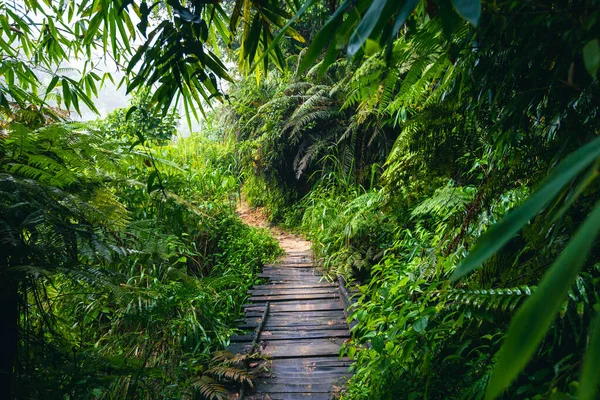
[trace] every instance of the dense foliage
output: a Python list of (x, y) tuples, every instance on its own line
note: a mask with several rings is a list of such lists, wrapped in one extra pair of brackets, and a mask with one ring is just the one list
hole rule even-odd
[[(215, 367), (209, 354), (225, 345), (248, 286), (254, 283), (259, 265), (279, 253), (276, 244), (263, 233), (246, 228), (234, 215), (235, 195), (241, 191), (252, 204), (266, 207), (272, 220), (306, 233), (326, 271), (356, 284), (360, 292), (351, 319), (357, 322), (342, 352), (355, 360), (353, 377), (342, 397), (351, 399), (458, 398), (596, 398), (600, 352), (599, 284), (600, 174), (599, 1), (352, 0), (340, 1), (176, 1), (154, 2), (84, 0), (80, 2), (0, 2), (0, 228), (3, 251), (0, 261), (1, 303), (7, 325), (0, 337), (7, 350), (0, 367), (1, 388), (20, 398), (210, 397), (225, 393), (216, 381), (235, 362), (219, 353)], [(128, 110), (118, 110), (96, 125), (67, 122), (69, 108), (79, 112), (81, 103), (92, 109), (97, 86), (111, 76), (99, 74), (95, 53), (125, 69), (124, 85), (140, 92)], [(187, 121), (204, 114), (204, 135), (173, 139), (178, 119), (170, 107), (183, 101)], [(85, 65), (77, 79), (62, 65), (75, 57)], [(227, 60), (237, 60), (241, 77), (225, 69)], [(243, 382), (245, 371), (229, 372)]]
[[(4, 347), (17, 356), (14, 396), (21, 398), (43, 398), (69, 396), (76, 398), (173, 397), (192, 396), (210, 376), (205, 374), (211, 352), (225, 346), (245, 298), (246, 289), (254, 283), (261, 264), (279, 254), (275, 240), (244, 225), (235, 214), (237, 180), (229, 166), (230, 151), (198, 137), (179, 138), (175, 144), (161, 146), (148, 140), (141, 143), (126, 129), (113, 129), (116, 123), (125, 126), (120, 109), (97, 126), (74, 123), (56, 124), (36, 129), (20, 124), (11, 124), (2, 138), (1, 197), (3, 295), (12, 299), (13, 312), (19, 311), (19, 318), (5, 319)], [(176, 129), (176, 121), (167, 118), (153, 130), (138, 121), (147, 136), (169, 139)]]

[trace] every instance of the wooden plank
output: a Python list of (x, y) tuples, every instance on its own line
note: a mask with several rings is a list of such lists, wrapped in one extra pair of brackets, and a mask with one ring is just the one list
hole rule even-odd
[[(324, 376), (322, 377), (331, 376), (344, 376), (349, 374), (349, 367), (343, 366), (325, 366), (317, 368), (304, 367), (300, 369), (280, 367), (272, 367), (271, 373), (273, 377), (289, 378), (287, 377), (295, 378)], [(286, 359), (280, 359), (273, 362), (275, 366), (278, 361)]]
[(269, 395), (269, 399), (272, 400), (331, 400), (331, 393), (274, 393)]
[(297, 275), (301, 275), (306, 276), (304, 275), (317, 276), (322, 276), (322, 274), (312, 268), (296, 268), (291, 267), (287, 268), (267, 268), (263, 269), (262, 274), (272, 274), (293, 275), (291, 274)]
[(272, 312), (280, 312), (287, 311), (291, 312), (304, 311), (311, 311), (334, 310), (343, 310), (342, 306), (340, 302), (328, 302), (318, 301), (316, 302), (295, 302), (275, 303), (271, 305)]
[(343, 326), (346, 322), (345, 318), (339, 318), (335, 319), (321, 319), (309, 322), (310, 321), (294, 321), (289, 319), (269, 320), (265, 321), (265, 328), (284, 328), (286, 327), (295, 329), (300, 330), (304, 329), (309, 330), (314, 330), (320, 327), (323, 329), (328, 329), (325, 327), (338, 326)]
[[(261, 393), (324, 393), (329, 394), (333, 386), (330, 384), (291, 383), (279, 384), (263, 384), (257, 383), (255, 387), (256, 392)], [(286, 396), (285, 399), (290, 398)]]
[(263, 351), (263, 354), (267, 354), (274, 358), (297, 357), (303, 357), (327, 355), (338, 355), (340, 347), (343, 342), (341, 339), (310, 339), (306, 340), (282, 340), (267, 342)]
[[(262, 354), (269, 355), (272, 359), (285, 358), (312, 357), (319, 356), (334, 356), (339, 354), (339, 349), (344, 340), (339, 339), (319, 339), (297, 340), (278, 340), (261, 342), (262, 350)], [(252, 346), (248, 343), (236, 343), (229, 346), (227, 349), (233, 353), (242, 353), (247, 351)]]
[(296, 359), (290, 358), (278, 360), (276, 366), (296, 366), (300, 365), (307, 366), (330, 366), (334, 365), (339, 366), (350, 366), (352, 362), (351, 358), (345, 357), (341, 357), (337, 356), (331, 357), (318, 357), (300, 358)]
[[(330, 310), (342, 310), (344, 309), (341, 301), (337, 300), (322, 299), (312, 300), (308, 300), (303, 300), (276, 302), (271, 305), (270, 312), (295, 311), (307, 311)], [(244, 307), (247, 311), (255, 311), (264, 309), (264, 304), (257, 303), (253, 304), (245, 304)]]
[(339, 299), (339, 293), (316, 293), (312, 294), (303, 294), (281, 295), (273, 295), (253, 296), (249, 299), (254, 302), (278, 301), (293, 300), (306, 299), (310, 300), (321, 299)]
[[(270, 312), (285, 311), (293, 311), (293, 307), (291, 310), (288, 306), (302, 306), (297, 311), (317, 311), (309, 307), (316, 305), (326, 307), (334, 307), (331, 309), (336, 309), (343, 310), (342, 302), (338, 300), (323, 299), (309, 300), (305, 299), (303, 300), (293, 300), (282, 302), (278, 302), (271, 304)], [(264, 303), (251, 303), (247, 304), (244, 304), (244, 309), (254, 311), (264, 309)], [(323, 310), (327, 310), (329, 308), (320, 308)]]
[(290, 282), (314, 283), (319, 283), (324, 281), (321, 278), (321, 277), (313, 275), (309, 276), (295, 276), (279, 274), (275, 275), (259, 274), (258, 277), (261, 278), (265, 278), (269, 279), (273, 282), (289, 283)]
[[(340, 329), (342, 330), (332, 329), (330, 330), (323, 329), (319, 330), (299, 330), (289, 331), (285, 330), (279, 331), (263, 330), (258, 340), (279, 340), (302, 339), (306, 339), (329, 338), (333, 337), (348, 338), (350, 337), (349, 330)], [(248, 335), (238, 335), (240, 339)], [(243, 340), (235, 340), (239, 342)], [(232, 336), (232, 341), (234, 341)]]
[(288, 268), (279, 268), (275, 269), (264, 269), (261, 274), (267, 276), (272, 275), (276, 275), (297, 276), (315, 276), (322, 277), (322, 274), (318, 273), (312, 269), (313, 268), (304, 270)]
[(246, 352), (245, 351), (250, 348), (250, 343), (246, 343), (245, 342), (241, 343), (233, 343), (225, 349), (228, 351), (234, 354)]
[[(323, 378), (348, 377), (350, 376), (349, 367), (322, 367), (324, 368), (313, 369), (295, 370), (277, 371), (271, 370), (271, 375), (268, 377), (275, 378), (286, 379), (292, 382), (298, 381), (303, 382), (310, 382), (314, 379)], [(274, 364), (283, 359), (278, 359), (273, 361)]]
[[(252, 342), (254, 338), (254, 335), (252, 334), (247, 334), (243, 335), (234, 335), (230, 337), (230, 342), (234, 343), (237, 342)], [(262, 334), (265, 332), (264, 331), (260, 333)]]
[(271, 266), (267, 266), (263, 267), (263, 271), (277, 271), (289, 273), (289, 272), (309, 274), (317, 274), (319, 273), (316, 269), (312, 267), (298, 266), (298, 264), (284, 264), (286, 265)]
[(254, 289), (248, 290), (248, 294), (261, 295), (290, 295), (313, 294), (321, 294), (325, 293), (338, 294), (339, 290), (334, 287), (308, 288), (299, 289), (295, 288), (281, 288), (275, 287), (271, 289)]
[[(279, 311), (275, 312), (271, 311), (269, 314), (276, 317), (285, 315), (286, 316), (293, 317), (297, 316), (302, 317), (322, 317), (337, 318), (343, 315), (340, 310), (319, 310), (317, 311), (307, 311), (281, 312)], [(246, 311), (246, 318), (254, 318), (259, 317), (263, 314), (259, 311)]]
[[(304, 315), (300, 315), (300, 313), (279, 313), (273, 314), (269, 313), (269, 316), (265, 322), (266, 323), (279, 323), (277, 324), (292, 323), (295, 325), (301, 324), (305, 324), (306, 326), (324, 323), (332, 320), (346, 322), (345, 316), (340, 312), (329, 315), (318, 316)], [(263, 317), (249, 317), (244, 320), (245, 324), (254, 323), (259, 323)]]
[(337, 286), (331, 283), (327, 282), (319, 282), (321, 283), (305, 284), (274, 284), (256, 285), (252, 288), (258, 290), (277, 288), (282, 289), (290, 288), (295, 289), (318, 288), (326, 287), (331, 288), (337, 288)]
[[(324, 319), (312, 322), (304, 321), (295, 321), (287, 319), (273, 320), (267, 320), (264, 325), (266, 329), (275, 329), (282, 330), (281, 328), (292, 328), (299, 330), (338, 329), (347, 325), (345, 318), (340, 318), (336, 319)], [(250, 320), (237, 326), (240, 329), (253, 329), (259, 326), (260, 322)]]
[(302, 382), (306, 384), (323, 384), (340, 386), (347, 383), (350, 375), (347, 372), (345, 375), (341, 374), (309, 374), (301, 376), (279, 376), (260, 378), (256, 379), (255, 384), (274, 385), (287, 384), (291, 382)]
[(309, 282), (313, 281), (317, 283), (322, 281), (323, 277), (321, 275), (313, 274), (297, 274), (293, 273), (287, 274), (283, 272), (266, 272), (259, 274), (259, 278), (265, 278), (270, 279), (274, 281), (293, 280), (300, 280), (305, 279)]
[(308, 311), (293, 311), (295, 312), (280, 311), (270, 312), (269, 315), (273, 317), (281, 317), (281, 316), (294, 318), (298, 317), (302, 318), (303, 317), (317, 317), (338, 318), (343, 317), (343, 313), (338, 310), (318, 310), (314, 311), (310, 310)]
[[(339, 324), (333, 325), (316, 325), (297, 327), (292, 327), (295, 329), (307, 331), (322, 330), (340, 330), (347, 329), (347, 324), (344, 320), (344, 322)], [(289, 330), (290, 327), (269, 326), (267, 330), (274, 331), (280, 331)]]

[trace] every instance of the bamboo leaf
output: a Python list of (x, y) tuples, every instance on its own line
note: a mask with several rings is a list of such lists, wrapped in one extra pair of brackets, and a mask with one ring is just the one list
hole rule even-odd
[(510, 213), (499, 223), (488, 229), (477, 241), (474, 248), (453, 274), (451, 279), (456, 280), (481, 266), (485, 261), (499, 250), (531, 219), (542, 210), (563, 187), (600, 156), (600, 136), (569, 155), (554, 170), (537, 191), (532, 195), (518, 208)]
[(300, 73), (303, 72), (313, 64), (319, 55), (323, 48), (325, 48), (331, 39), (335, 31), (343, 21), (344, 12), (349, 8), (351, 1), (347, 1), (338, 7), (338, 8), (325, 24), (319, 31), (308, 48), (304, 56), (303, 57), (298, 69)]
[(598, 39), (593, 39), (595, 40), (590, 41), (584, 46), (583, 51), (584, 64), (589, 74), (594, 78), (596, 77), (597, 73), (600, 68), (600, 43)]
[(386, 1), (388, 0), (374, 0), (370, 7), (353, 33), (348, 44), (348, 55), (352, 56), (357, 53), (369, 37), (380, 20), (389, 16), (384, 12), (388, 5), (398, 0)]
[(598, 378), (598, 373), (600, 370), (600, 311), (598, 311), (594, 320), (590, 328), (590, 342), (585, 354), (578, 393), (578, 400), (590, 400), (597, 399), (598, 389), (600, 382)]
[(564, 250), (544, 275), (537, 289), (516, 313), (509, 326), (507, 336), (498, 356), (498, 361), (495, 367), (486, 392), (486, 399), (493, 399), (499, 396), (518, 375), (528, 362), (547, 332), (585, 261), (600, 230), (600, 202), (599, 202)]
[(474, 26), (477, 27), (479, 23), (479, 21), (481, 14), (481, 0), (451, 0), (458, 13)]

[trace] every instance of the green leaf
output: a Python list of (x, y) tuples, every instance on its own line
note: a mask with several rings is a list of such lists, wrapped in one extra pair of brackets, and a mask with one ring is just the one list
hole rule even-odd
[(353, 33), (348, 44), (348, 55), (352, 56), (357, 53), (369, 37), (380, 20), (390, 16), (385, 12), (388, 5), (396, 2), (398, 0), (374, 0), (370, 7)]
[(148, 177), (147, 184), (147, 192), (150, 193), (154, 190), (155, 186), (154, 183), (155, 181), (158, 177), (158, 175), (156, 171), (152, 171), (149, 175)]
[(303, 57), (298, 68), (299, 73), (306, 71), (315, 61), (324, 47), (329, 43), (339, 25), (343, 22), (343, 17), (344, 13), (349, 7), (351, 3), (350, 1), (345, 1), (335, 12), (315, 36)]
[(590, 164), (600, 156), (600, 136), (569, 155), (558, 165), (537, 191), (530, 196), (520, 207), (510, 213), (499, 223), (492, 226), (479, 238), (473, 249), (452, 275), (451, 280), (456, 280), (477, 268), (500, 249), (532, 218), (545, 207), (560, 190)]
[(499, 396), (519, 374), (536, 350), (556, 316), (561, 306), (584, 263), (600, 230), (600, 202), (598, 202), (589, 216), (582, 225), (564, 250), (544, 275), (537, 289), (518, 311), (510, 324), (505, 341), (499, 352), (498, 360), (491, 377), (486, 393), (486, 399), (493, 399)]
[(48, 93), (50, 92), (54, 89), (58, 82), (59, 78), (58, 76), (54, 76), (51, 80), (48, 86), (47, 87), (46, 92)]
[(419, 319), (413, 324), (413, 328), (416, 332), (421, 333), (423, 333), (425, 330), (428, 324), (428, 316), (424, 316)]
[(590, 342), (585, 354), (577, 397), (580, 400), (590, 400), (597, 399), (598, 387), (600, 385), (600, 381), (598, 378), (598, 373), (600, 370), (600, 311), (598, 311), (590, 328)]
[(126, 114), (125, 120), (128, 121), (131, 116), (138, 108), (137, 106), (134, 106), (130, 107)]
[(349, 346), (347, 352), (347, 356), (352, 359), (356, 353), (356, 347), (354, 346)]
[[(257, 65), (266, 57), (271, 53), (278, 44), (281, 38), (287, 32), (291, 29), (293, 30), (291, 26), (299, 17), (303, 15), (310, 6), (312, 6), (315, 0), (307, 0), (303, 6), (296, 13), (280, 30), (276, 36), (274, 37), (269, 46), (266, 50), (262, 52), (259, 58), (254, 63), (250, 69), (250, 72), (253, 72)], [(304, 39), (302, 36), (302, 42)]]
[(419, 2), (419, 0), (406, 0), (401, 7), (395, 19), (393, 29), (390, 36), (390, 46), (393, 39), (407, 19), (410, 14), (412, 13)]
[(600, 68), (600, 43), (598, 39), (595, 39), (590, 41), (584, 46), (583, 51), (584, 64), (589, 74), (594, 78), (596, 77), (597, 73)]
[(373, 338), (371, 342), (373, 349), (377, 351), (379, 353), (381, 353), (384, 347), (384, 341), (383, 336), (379, 335)]
[(62, 85), (63, 100), (64, 99), (65, 106), (68, 110), (70, 107), (72, 98), (72, 94), (69, 85), (68, 80), (64, 77), (61, 83)]
[(477, 28), (481, 14), (481, 0), (452, 0), (453, 5), (458, 13), (474, 26)]

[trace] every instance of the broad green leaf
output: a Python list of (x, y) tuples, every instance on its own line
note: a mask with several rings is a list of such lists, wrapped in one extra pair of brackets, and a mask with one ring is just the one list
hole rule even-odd
[(600, 68), (600, 41), (597, 39), (595, 39), (590, 41), (584, 46), (583, 51), (584, 64), (589, 74), (594, 78), (596, 77), (597, 73)]
[(493, 399), (499, 396), (518, 375), (528, 362), (536, 350), (556, 316), (561, 306), (584, 263), (600, 230), (600, 201), (577, 232), (564, 250), (544, 275), (537, 289), (517, 312), (510, 324), (505, 341), (499, 352), (498, 361), (495, 367), (486, 392), (486, 399)]
[(63, 78), (62, 83), (61, 81), (62, 89), (63, 99), (65, 103), (65, 107), (68, 109), (70, 108), (72, 95), (69, 86), (69, 84), (66, 78)]
[(379, 335), (378, 335), (374, 337), (371, 342), (373, 349), (377, 351), (379, 353), (381, 353), (384, 347), (384, 341), (383, 336)]
[(415, 331), (419, 333), (423, 333), (425, 330), (428, 324), (428, 317), (427, 315), (420, 318), (413, 324), (413, 328)]
[(154, 183), (157, 178), (158, 180), (158, 175), (156, 170), (153, 170), (149, 175), (147, 181), (147, 192), (150, 193), (155, 189), (155, 185)]
[(370, 7), (353, 33), (348, 44), (348, 55), (352, 56), (357, 53), (369, 37), (378, 23), (383, 18), (387, 18), (390, 16), (385, 12), (389, 4), (395, 3), (398, 0), (374, 0)]
[(452, 0), (453, 5), (458, 13), (474, 26), (477, 27), (479, 23), (479, 21), (481, 14), (481, 0)]
[(597, 399), (598, 389), (600, 382), (599, 376), (600, 368), (600, 311), (598, 311), (590, 328), (590, 342), (586, 351), (584, 358), (577, 399), (582, 400), (590, 400)]
[(335, 31), (343, 20), (344, 12), (351, 6), (351, 1), (345, 1), (335, 12), (315, 36), (303, 57), (298, 69), (300, 73), (306, 71), (316, 60), (323, 48), (325, 48), (333, 36)]
[(391, 47), (393, 40), (403, 24), (404, 24), (410, 14), (412, 13), (419, 2), (419, 0), (406, 0), (401, 7), (395, 19), (393, 29), (390, 36), (389, 47)]
[(554, 170), (537, 191), (530, 196), (520, 207), (510, 213), (500, 222), (489, 228), (479, 239), (470, 253), (453, 274), (451, 279), (455, 280), (467, 274), (477, 268), (506, 244), (516, 233), (548, 204), (561, 189), (589, 165), (600, 156), (600, 136), (569, 155)]
[(136, 106), (131, 106), (127, 112), (126, 115), (125, 120), (129, 120), (130, 116), (139, 108)]
[(47, 87), (46, 92), (48, 93), (52, 91), (54, 89), (58, 82), (59, 78), (59, 76), (55, 75), (51, 80)]

